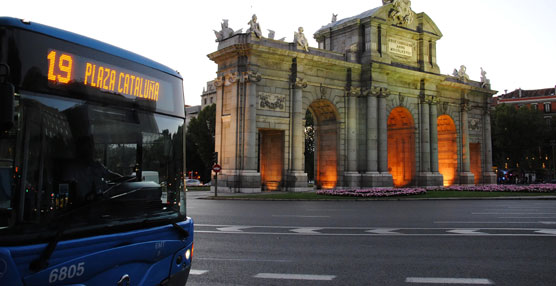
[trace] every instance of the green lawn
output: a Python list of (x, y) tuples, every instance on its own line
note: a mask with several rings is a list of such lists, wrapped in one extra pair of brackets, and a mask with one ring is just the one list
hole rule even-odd
[(219, 198), (228, 199), (246, 199), (269, 200), (379, 200), (390, 199), (390, 200), (418, 198), (477, 198), (492, 197), (490, 198), (499, 197), (523, 197), (546, 196), (556, 196), (556, 192), (546, 193), (507, 192), (477, 192), (455, 191), (428, 191), (427, 194), (406, 196), (396, 196), (384, 198), (366, 198), (342, 196), (320, 195), (313, 193), (267, 193), (243, 195), (233, 195), (219, 196)]

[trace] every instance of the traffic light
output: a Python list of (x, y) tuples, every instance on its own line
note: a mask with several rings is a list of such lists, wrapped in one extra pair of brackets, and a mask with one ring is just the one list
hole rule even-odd
[(218, 152), (213, 152), (212, 162), (213, 164), (217, 164), (218, 162)]

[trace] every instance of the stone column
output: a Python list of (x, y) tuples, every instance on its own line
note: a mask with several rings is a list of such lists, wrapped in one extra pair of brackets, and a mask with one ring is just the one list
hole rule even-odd
[(437, 120), (438, 116), (437, 107), (437, 103), (438, 103), (437, 99), (432, 99), (430, 105), (430, 128), (431, 160), (431, 172), (438, 173), (439, 169), (438, 154), (438, 134), (437, 129), (438, 125)]
[(364, 94), (366, 97), (367, 104), (366, 115), (366, 147), (367, 151), (366, 164), (366, 172), (363, 176), (363, 187), (372, 187), (379, 186), (378, 157), (378, 128), (377, 105), (377, 96), (367, 89)]
[(242, 189), (249, 189), (249, 192), (255, 192), (260, 189), (261, 181), (260, 173), (257, 170), (257, 132), (256, 121), (257, 99), (257, 84), (261, 79), (261, 75), (252, 71), (244, 72), (241, 82), (246, 86), (245, 102), (243, 119), (244, 123), (243, 138), (243, 169), (240, 173), (241, 177), (241, 185)]
[(421, 99), (421, 105), (420, 128), (420, 153), (421, 151), (420, 158), (421, 162), (420, 166), (420, 170), (421, 176), (425, 176), (431, 172), (431, 166), (430, 162), (431, 158), (430, 149), (430, 123), (429, 104), (426, 99), (424, 94)]
[(361, 90), (357, 88), (351, 88), (345, 92), (347, 97), (348, 97), (347, 122), (347, 172), (345, 172), (345, 176), (346, 186), (351, 187), (358, 187), (360, 184), (360, 175), (357, 170), (357, 159), (358, 161), (357, 152), (357, 97)]
[(387, 120), (388, 116), (386, 108), (386, 98), (390, 95), (390, 91), (387, 89), (378, 88), (373, 90), (377, 95), (378, 99), (378, 108), (377, 112), (378, 116), (378, 170), (380, 174), (380, 186), (384, 186), (386, 187), (393, 186), (393, 179), (391, 175), (388, 170), (388, 161)]
[(438, 140), (438, 125), (437, 121), (438, 117), (438, 108), (437, 110), (438, 102), (438, 97), (432, 97), (429, 103), (430, 105), (430, 155), (431, 153), (430, 160), (431, 174), (428, 183), (429, 186), (443, 186), (443, 176), (439, 173)]
[(496, 174), (492, 170), (492, 146), (491, 127), (491, 123), (489, 103), (487, 102), (484, 112), (484, 116), (483, 120), (484, 124), (484, 138), (485, 154), (485, 158), (484, 162), (485, 166), (483, 173), (484, 184), (496, 184)]
[(291, 133), (292, 138), (290, 146), (291, 166), (287, 178), (287, 185), (288, 191), (308, 191), (308, 182), (307, 175), (303, 169), (303, 162), (304, 130), (303, 121), (304, 115), (302, 107), (302, 99), (303, 89), (307, 87), (307, 82), (299, 78), (298, 77), (292, 87), (293, 96), (292, 97), (292, 110), (291, 119), (293, 123), (290, 128), (292, 128)]
[(470, 171), (470, 151), (469, 146), (468, 113), (470, 107), (468, 99), (463, 99), (461, 106), (461, 123), (460, 121), (461, 131), (462, 155), (461, 170), (459, 175), (460, 179), (460, 184), (465, 185), (470, 185), (474, 184), (474, 175)]

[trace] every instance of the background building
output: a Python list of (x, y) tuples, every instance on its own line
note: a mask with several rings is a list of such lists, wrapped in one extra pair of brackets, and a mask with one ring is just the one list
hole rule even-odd
[(544, 113), (544, 117), (546, 120), (547, 124), (550, 124), (552, 118), (556, 118), (556, 85), (554, 88), (550, 88), (530, 90), (526, 90), (518, 89), (493, 98), (493, 105), (495, 106), (502, 103), (507, 104), (514, 105), (518, 108), (525, 107), (529, 107), (535, 110), (538, 110)]

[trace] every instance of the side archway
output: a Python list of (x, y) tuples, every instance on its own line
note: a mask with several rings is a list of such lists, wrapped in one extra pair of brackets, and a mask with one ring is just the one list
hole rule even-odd
[(450, 186), (455, 183), (457, 171), (457, 135), (456, 126), (453, 119), (447, 115), (442, 115), (437, 118), (438, 148), (438, 157), (439, 171), (443, 176), (443, 186)]
[(336, 107), (329, 101), (325, 99), (319, 99), (314, 101), (309, 105), (308, 110), (311, 114), (314, 120), (314, 144), (315, 148), (314, 153), (314, 161), (315, 183), (318, 188), (331, 189), (337, 185), (338, 177), (338, 128), (338, 113)]
[(413, 180), (415, 172), (415, 126), (413, 117), (408, 109), (404, 107), (395, 107), (390, 113), (387, 123), (388, 165), (388, 169), (393, 178), (394, 187), (401, 187), (409, 185)]

